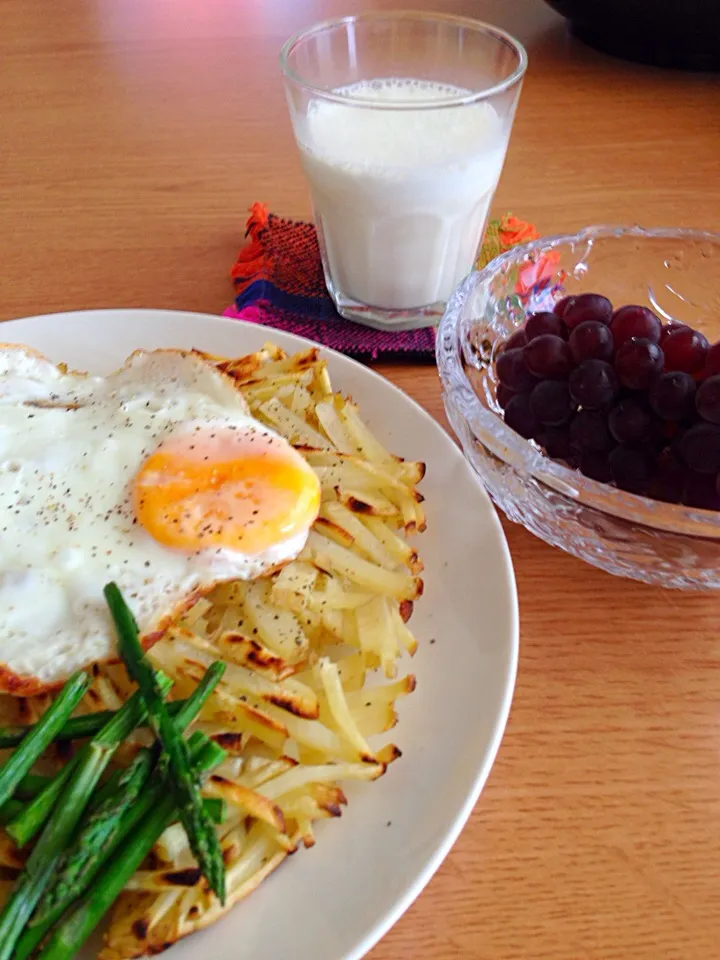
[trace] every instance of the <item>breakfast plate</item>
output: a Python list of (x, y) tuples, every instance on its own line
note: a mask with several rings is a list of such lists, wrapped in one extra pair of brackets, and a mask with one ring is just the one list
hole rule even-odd
[[(264, 882), (254, 894), (215, 925), (174, 946), (173, 958), (189, 960), (205, 951), (219, 960), (341, 960), (354, 960), (365, 955), (418, 896), (452, 846), (478, 798), (496, 755), (509, 711), (516, 670), (518, 642), (517, 597), (511, 561), (500, 524), (488, 498), (455, 444), (433, 419), (392, 384), (365, 367), (333, 351), (324, 351), (335, 386), (353, 397), (376, 436), (397, 454), (427, 463), (427, 474), (422, 483), (428, 526), (422, 540), (425, 591), (411, 623), (420, 646), (412, 662), (418, 693), (399, 706), (400, 721), (393, 735), (404, 755), (377, 784), (352, 784), (347, 791), (349, 804), (340, 821), (319, 826), (317, 846), (300, 852)], [(269, 340), (291, 353), (312, 345), (301, 338), (245, 323), (199, 314), (154, 310), (102, 310), (33, 317), (3, 324), (2, 340), (25, 344), (76, 369), (108, 374), (137, 348), (196, 348), (215, 354), (236, 357), (258, 349)]]

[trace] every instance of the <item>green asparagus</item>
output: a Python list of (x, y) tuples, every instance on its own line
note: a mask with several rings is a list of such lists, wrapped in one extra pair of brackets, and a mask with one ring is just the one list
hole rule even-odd
[[(116, 749), (145, 717), (142, 695), (137, 691), (82, 751), (66, 789), (58, 800), (0, 916), (0, 960), (8, 960), (15, 957), (14, 949), (17, 941), (54, 873), (60, 856), (67, 847), (102, 774)], [(167, 686), (167, 678), (163, 678), (163, 685)]]
[(227, 802), (221, 798), (204, 798), (202, 800), (204, 809), (214, 824), (219, 825), (223, 824), (227, 818)]
[(43, 775), (35, 774), (27, 774), (18, 784), (15, 793), (15, 797), (25, 801), (34, 798), (41, 790), (45, 788), (52, 778)]
[(85, 673), (76, 673), (67, 682), (58, 696), (29, 734), (23, 739), (18, 748), (0, 769), (0, 807), (13, 795), (17, 786), (68, 720), (68, 718), (89, 688), (90, 679)]
[(6, 825), (22, 813), (25, 807), (24, 801), (31, 800), (51, 782), (52, 778), (28, 773), (17, 785), (13, 797), (0, 807), (0, 825)]
[[(201, 710), (225, 671), (226, 665), (220, 661), (216, 661), (211, 664), (191, 698), (167, 704), (169, 711), (173, 717), (175, 725), (179, 731), (183, 732)], [(111, 796), (116, 790), (123, 771), (117, 770), (96, 793), (90, 804), (89, 811), (93, 812)]]
[(0, 809), (0, 825), (4, 826), (17, 816), (21, 814), (24, 808), (24, 804), (22, 801), (10, 798)]
[[(66, 785), (88, 755), (91, 744), (104, 735), (104, 731), (113, 729), (112, 737), (121, 742), (127, 738), (134, 729), (146, 720), (147, 714), (143, 698), (138, 690), (120, 710), (110, 715), (110, 719), (92, 741), (81, 748), (78, 753), (19, 814), (7, 825), (6, 830), (18, 847), (24, 846), (37, 834), (47, 820)], [(163, 695), (167, 694), (173, 682), (162, 673), (158, 677), (159, 687)]]
[[(64, 726), (54, 736), (54, 741), (64, 741), (84, 739), (91, 737), (101, 729), (112, 717), (116, 711), (106, 710), (68, 719)], [(24, 737), (36, 729), (37, 724), (33, 725), (23, 726), (0, 727), (0, 749), (12, 748), (20, 744)], [(181, 710), (185, 700), (179, 700), (168, 704), (168, 710), (173, 717)]]
[[(72, 960), (141, 864), (161, 834), (181, 814), (173, 795), (162, 790), (159, 800), (150, 806), (145, 805), (145, 814), (142, 820), (134, 822), (135, 828), (125, 834), (126, 840), (114, 856), (104, 862), (91, 888), (75, 909), (68, 914), (54, 930), (40, 954), (38, 960)], [(209, 769), (221, 761), (225, 754), (215, 743), (209, 743), (200, 750), (195, 768)], [(20, 960), (27, 953), (20, 953), (15, 955)], [(203, 805), (203, 813), (208, 817), (208, 810)]]
[[(43, 932), (57, 920), (72, 902), (82, 895), (87, 887), (87, 878), (97, 862), (103, 861), (120, 828), (125, 812), (135, 803), (151, 774), (157, 758), (157, 750), (149, 749), (141, 752), (126, 770), (120, 771), (115, 790), (97, 807), (92, 810), (84, 825), (60, 860), (53, 885), (47, 890), (30, 923), (30, 928), (43, 926)], [(217, 662), (212, 665), (173, 722), (180, 733), (195, 719), (225, 671), (224, 663)]]
[(137, 683), (146, 704), (151, 723), (168, 758), (170, 772), (169, 783), (192, 849), (204, 876), (222, 904), (225, 900), (225, 866), (216, 832), (203, 808), (196, 780), (191, 769), (186, 741), (178, 733), (166, 708), (152, 669), (139, 642), (137, 625), (116, 584), (110, 583), (104, 589), (105, 597), (113, 617), (118, 635), (118, 649), (130, 675)]

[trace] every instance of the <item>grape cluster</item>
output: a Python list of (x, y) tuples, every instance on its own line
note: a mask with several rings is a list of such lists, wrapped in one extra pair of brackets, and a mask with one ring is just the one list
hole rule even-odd
[(608, 298), (591, 292), (558, 300), (552, 312), (536, 312), (505, 342), (496, 362), (497, 396), (507, 424), (524, 438), (535, 440), (552, 459), (561, 460), (597, 481), (612, 483), (624, 490), (664, 501), (720, 511), (720, 342), (711, 346), (703, 334), (684, 324), (673, 322), (664, 325), (650, 309), (632, 304), (615, 309)]

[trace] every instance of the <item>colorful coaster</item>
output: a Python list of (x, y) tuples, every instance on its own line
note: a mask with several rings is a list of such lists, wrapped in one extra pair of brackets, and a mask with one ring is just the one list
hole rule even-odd
[[(382, 359), (435, 360), (435, 332), (433, 328), (404, 331), (385, 331), (367, 327), (342, 318), (336, 311), (325, 285), (315, 227), (309, 223), (282, 218), (268, 212), (266, 204), (254, 203), (246, 227), (246, 242), (230, 272), (236, 292), (235, 302), (224, 315), (295, 333), (346, 354), (365, 361)], [(507, 214), (503, 219), (489, 222), (478, 265), (482, 266), (510, 247), (537, 237), (534, 227)]]

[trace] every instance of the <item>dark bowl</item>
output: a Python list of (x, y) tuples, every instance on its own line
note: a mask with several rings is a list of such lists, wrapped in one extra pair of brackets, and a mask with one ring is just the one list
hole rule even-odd
[(670, 68), (713, 71), (720, 70), (720, 0), (545, 0), (549, 5), (568, 19), (573, 33), (582, 41), (599, 50), (628, 60)]

